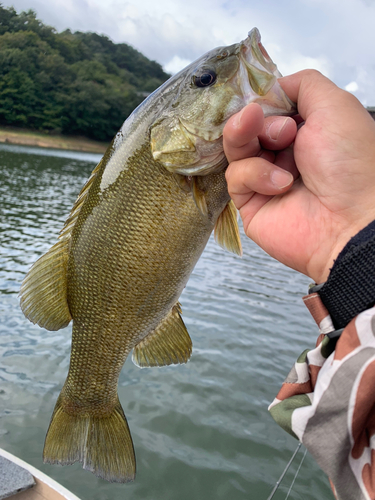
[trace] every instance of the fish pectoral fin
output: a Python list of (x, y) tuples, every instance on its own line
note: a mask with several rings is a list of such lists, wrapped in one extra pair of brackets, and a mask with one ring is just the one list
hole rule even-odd
[(242, 256), (242, 247), (237, 218), (237, 210), (232, 200), (230, 200), (223, 211), (220, 215), (216, 223), (214, 231), (214, 236), (217, 243), (223, 248), (240, 256)]
[(190, 358), (192, 351), (192, 342), (180, 314), (181, 312), (180, 304), (177, 303), (156, 329), (145, 337), (140, 343), (136, 345), (133, 351), (132, 360), (134, 364), (141, 368), (146, 367), (161, 366), (186, 363)]
[(193, 177), (192, 180), (192, 190), (193, 198), (197, 207), (202, 214), (207, 216), (208, 214), (208, 210), (206, 198), (205, 193), (201, 188), (199, 184), (200, 177)]
[(67, 299), (67, 276), (68, 250), (69, 238), (66, 237), (61, 239), (44, 255), (33, 265), (22, 283), (19, 295), (21, 308), (24, 314), (32, 323), (37, 324), (41, 327), (54, 331), (67, 326), (72, 319), (69, 309)]
[(174, 178), (178, 186), (184, 191), (192, 194), (195, 203), (198, 209), (204, 216), (208, 216), (208, 210), (206, 197), (205, 190), (202, 188), (200, 180), (202, 178), (198, 176), (185, 176), (178, 174), (174, 174)]

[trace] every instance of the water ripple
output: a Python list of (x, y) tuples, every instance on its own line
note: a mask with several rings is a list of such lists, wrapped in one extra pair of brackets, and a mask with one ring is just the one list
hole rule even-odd
[[(0, 145), (0, 194), (2, 199), (0, 221), (0, 426), (0, 445), (43, 470), (72, 490), (84, 500), (119, 500), (125, 497), (140, 500), (169, 499), (242, 500), (267, 498), (296, 445), (295, 441), (273, 422), (266, 409), (295, 360), (304, 348), (314, 345), (317, 331), (301, 300), (308, 284), (307, 279), (275, 262), (242, 234), (244, 255), (242, 259), (221, 250), (211, 238), (181, 297), (183, 317), (194, 343), (193, 356), (188, 365), (139, 370), (128, 358), (120, 377), (119, 393), (132, 432), (138, 459), (138, 474), (136, 482), (130, 485), (108, 484), (83, 471), (79, 465), (66, 468), (44, 465), (40, 459), (44, 438), (55, 401), (68, 371), (71, 327), (55, 332), (48, 332), (28, 322), (19, 309), (17, 295), (21, 282), (30, 265), (54, 243), (76, 197), (99, 157), (69, 152), (60, 152)], [(305, 498), (308, 483), (312, 498), (331, 498), (328, 483), (312, 459), (307, 458), (290, 499)]]

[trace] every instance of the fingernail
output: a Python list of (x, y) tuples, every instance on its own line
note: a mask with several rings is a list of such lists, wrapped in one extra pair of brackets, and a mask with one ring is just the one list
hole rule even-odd
[(286, 187), (292, 183), (293, 181), (293, 177), (291, 173), (287, 171), (282, 169), (279, 169), (272, 172), (270, 177), (272, 182), (278, 189), (282, 189)]
[(244, 107), (243, 109), (234, 116), (233, 121), (232, 123), (235, 128), (239, 128), (240, 126), (240, 124), (241, 118), (245, 109)]
[(273, 122), (271, 124), (268, 128), (266, 132), (269, 137), (273, 140), (277, 140), (279, 137), (287, 122), (289, 118), (288, 117), (283, 120), (280, 119)]
[(235, 128), (239, 128), (241, 123), (241, 119), (246, 109), (248, 109), (253, 106), (259, 106), (259, 104), (253, 103), (249, 103), (249, 104), (245, 106), (242, 110), (235, 115), (232, 123)]

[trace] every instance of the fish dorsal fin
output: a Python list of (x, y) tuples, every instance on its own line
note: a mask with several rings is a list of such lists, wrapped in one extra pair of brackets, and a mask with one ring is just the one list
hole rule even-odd
[(217, 243), (225, 249), (242, 257), (242, 247), (237, 218), (237, 210), (232, 200), (230, 200), (223, 211), (220, 215), (216, 223), (214, 231), (214, 236)]
[(27, 274), (21, 286), (19, 295), (21, 308), (24, 314), (31, 322), (49, 330), (55, 331), (67, 326), (72, 319), (67, 302), (67, 270), (69, 254), (69, 244), (71, 233), (79, 214), (81, 208), (87, 196), (90, 187), (98, 172), (102, 162), (100, 162), (81, 191), (60, 234), (58, 242), (50, 248), (47, 253), (36, 261)]
[(133, 363), (139, 367), (150, 367), (186, 363), (190, 358), (192, 351), (192, 342), (180, 314), (181, 312), (180, 304), (178, 302), (154, 331), (149, 334), (134, 348), (132, 358)]
[(70, 238), (72, 231), (80, 213), (82, 206), (88, 195), (90, 189), (103, 163), (104, 157), (98, 164), (92, 172), (91, 175), (83, 187), (78, 196), (74, 204), (68, 217), (65, 222), (64, 226), (60, 233), (59, 239)]

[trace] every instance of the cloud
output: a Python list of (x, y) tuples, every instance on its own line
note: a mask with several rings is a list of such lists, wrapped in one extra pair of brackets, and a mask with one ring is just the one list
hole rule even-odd
[(291, 58), (287, 60), (283, 59), (279, 65), (280, 70), (285, 74), (289, 74), (306, 69), (316, 69), (329, 78), (331, 77), (331, 65), (327, 58), (323, 56), (317, 57), (306, 56), (301, 54), (294, 54)]
[(175, 74), (181, 70), (188, 65), (191, 61), (187, 59), (183, 59), (176, 55), (168, 62), (168, 63), (164, 65), (164, 70), (167, 72), (171, 74)]
[(375, 66), (369, 69), (361, 67), (357, 67), (353, 73), (354, 79), (348, 84), (344, 88), (348, 91), (352, 93), (361, 101), (363, 105), (367, 107), (375, 105), (375, 87), (373, 83), (375, 80)]
[(316, 69), (329, 78), (331, 78), (332, 70), (330, 61), (323, 55), (314, 57), (293, 51), (284, 52), (279, 45), (271, 44), (267, 46), (267, 50), (271, 57), (277, 65), (280, 72), (284, 75), (288, 75), (304, 69)]
[(46, 23), (56, 27), (60, 31), (67, 28), (83, 31), (93, 31), (105, 34), (115, 41), (128, 43), (150, 58), (159, 62), (170, 72), (176, 71), (208, 50), (217, 46), (235, 43), (246, 37), (248, 31), (256, 25), (260, 30), (263, 43), (283, 74), (288, 74), (308, 67), (317, 69), (343, 88), (353, 81), (357, 82), (358, 88), (354, 93), (364, 102), (375, 104), (373, 53), (375, 42), (375, 0), (290, 0), (286, 3), (279, 0), (268, 0), (264, 2), (249, 2), (245, 0), (205, 0), (203, 8), (202, 0), (144, 0), (140, 1), (106, 0), (31, 0), (2, 0), (4, 5), (14, 5), (17, 10), (35, 9), (39, 17)]
[(353, 81), (351, 82), (345, 86), (345, 90), (349, 92), (354, 93), (358, 91), (359, 89), (359, 87), (356, 81)]

